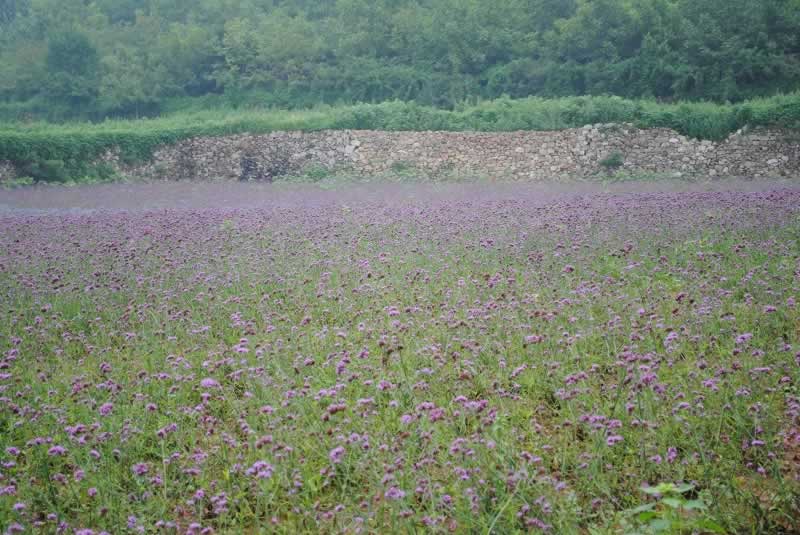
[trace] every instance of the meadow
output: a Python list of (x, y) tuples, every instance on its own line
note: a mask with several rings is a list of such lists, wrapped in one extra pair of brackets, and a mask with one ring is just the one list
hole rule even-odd
[(224, 189), (189, 202), (138, 202), (135, 190), (100, 190), (115, 199), (104, 209), (69, 202), (47, 210), (19, 192), (23, 207), (0, 212), (0, 522), (6, 533), (541, 533), (799, 533), (800, 525), (800, 188), (785, 185), (727, 191), (547, 192), (528, 185), (321, 191)]

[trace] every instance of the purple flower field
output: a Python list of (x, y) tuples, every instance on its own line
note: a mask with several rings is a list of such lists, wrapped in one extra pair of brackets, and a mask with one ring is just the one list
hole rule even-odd
[(161, 191), (97, 188), (94, 204), (84, 202), (91, 188), (47, 200), (48, 192), (1, 194), (0, 231), (0, 524), (6, 533), (489, 533), (799, 533), (800, 520), (800, 188), (786, 185), (725, 191), (546, 191), (529, 186), (361, 189), (193, 189), (181, 198), (175, 185)]

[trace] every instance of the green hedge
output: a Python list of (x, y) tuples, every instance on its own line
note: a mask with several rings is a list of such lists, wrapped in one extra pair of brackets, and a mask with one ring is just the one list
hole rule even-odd
[(0, 124), (0, 160), (11, 160), (24, 173), (31, 169), (37, 180), (51, 181), (108, 175), (108, 169), (92, 163), (109, 148), (117, 146), (123, 159), (132, 162), (147, 159), (156, 147), (196, 136), (221, 136), (244, 132), (261, 133), (283, 130), (347, 129), (477, 131), (555, 130), (600, 123), (632, 123), (640, 127), (667, 127), (693, 138), (721, 140), (744, 125), (800, 129), (800, 91), (792, 94), (748, 101), (733, 105), (706, 103), (661, 104), (651, 101), (636, 101), (613, 97), (575, 97), (559, 99), (530, 98), (513, 100), (507, 98), (461, 106), (453, 110), (443, 110), (400, 101), (344, 107), (322, 107), (312, 110), (292, 112), (266, 109), (238, 110), (221, 109), (138, 120), (111, 120), (100, 123), (52, 124), (48, 123)]

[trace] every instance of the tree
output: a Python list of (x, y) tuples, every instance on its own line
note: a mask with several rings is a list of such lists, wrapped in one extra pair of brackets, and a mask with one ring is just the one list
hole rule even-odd
[(46, 76), (44, 65), (44, 59), (46, 55), (46, 47), (40, 43), (33, 42), (19, 43), (16, 49), (0, 52), (0, 98), (7, 98), (17, 100), (27, 100), (37, 94), (41, 86), (41, 82)]
[(16, 18), (18, 14), (24, 13), (27, 9), (27, 0), (0, 0), (0, 27), (10, 25)]
[(687, 98), (709, 98), (717, 100), (731, 100), (745, 98), (764, 90), (795, 87), (800, 76), (796, 60), (790, 52), (798, 45), (798, 26), (800, 19), (796, 10), (785, 0), (765, 0), (757, 2), (746, 0), (708, 0), (701, 2), (682, 0), (680, 4), (682, 33), (681, 62), (685, 66), (682, 77), (676, 82), (676, 91)]
[(7, 25), (16, 18), (16, 0), (0, 0), (0, 26)]
[(219, 51), (224, 60), (224, 65), (216, 74), (217, 80), (225, 87), (239, 90), (258, 88), (272, 90), (294, 84), (308, 83), (312, 75), (313, 66), (321, 52), (320, 42), (311, 23), (300, 15), (293, 17), (282, 11), (276, 11), (255, 21), (247, 19), (234, 19), (226, 23), (224, 35)]
[(173, 23), (165, 30), (160, 31), (155, 44), (149, 51), (150, 60), (152, 65), (165, 73), (166, 77), (162, 82), (167, 91), (166, 95), (173, 96), (185, 94), (194, 96), (216, 91), (217, 85), (213, 77), (213, 71), (216, 64), (222, 62), (222, 57), (218, 55), (218, 37), (207, 28), (193, 23)]
[(84, 109), (98, 96), (100, 65), (98, 52), (85, 34), (75, 31), (65, 31), (56, 34), (49, 40), (46, 59), (46, 65), (49, 76), (46, 92), (49, 97), (55, 101), (77, 109)]
[(157, 111), (159, 102), (167, 92), (164, 88), (164, 83), (170, 79), (164, 67), (149, 65), (144, 52), (122, 45), (117, 45), (111, 54), (102, 58), (102, 65), (104, 73), (99, 88), (99, 104), (102, 110), (138, 116), (142, 114)]
[(95, 0), (96, 5), (100, 11), (107, 16), (112, 24), (123, 23), (131, 23), (135, 20), (137, 12), (145, 9), (147, 4), (147, 0)]
[(360, 101), (409, 100), (447, 108), (475, 98), (611, 94), (635, 98), (733, 100), (796, 90), (800, 85), (800, 0), (410, 0), (0, 0), (0, 99), (10, 109), (29, 109), (55, 117), (71, 111), (83, 116), (152, 113), (171, 100), (223, 93), (226, 101), (293, 107)]

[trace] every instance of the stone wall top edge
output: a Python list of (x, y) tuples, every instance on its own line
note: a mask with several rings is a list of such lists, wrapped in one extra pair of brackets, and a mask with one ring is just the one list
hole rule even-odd
[[(261, 133), (245, 132), (230, 134), (206, 136), (193, 136), (176, 142), (196, 142), (230, 140), (252, 140), (267, 139), (271, 137), (338, 136), (356, 135), (361, 136), (391, 136), (438, 135), (446, 137), (469, 136), (479, 137), (544, 136), (566, 136), (591, 130), (603, 133), (616, 134), (620, 132), (614, 128), (622, 128), (628, 130), (628, 134), (634, 133), (647, 134), (667, 134), (674, 137), (690, 139), (696, 139), (669, 128), (663, 127), (643, 128), (627, 123), (605, 123), (572, 128), (553, 130), (520, 130), (498, 131), (468, 130), (387, 130), (365, 129), (331, 129), (309, 130), (279, 130)], [(731, 133), (726, 140), (757, 135), (762, 136), (766, 135), (771, 136), (792, 137), (793, 131), (779, 128), (757, 127), (744, 132), (740, 131)], [(800, 132), (794, 134), (800, 137)]]

